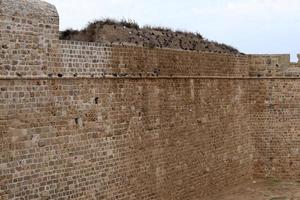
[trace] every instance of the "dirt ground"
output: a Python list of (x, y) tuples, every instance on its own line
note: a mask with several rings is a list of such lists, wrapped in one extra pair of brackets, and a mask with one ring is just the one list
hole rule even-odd
[(216, 197), (210, 200), (300, 200), (300, 181), (296, 182), (281, 182), (274, 180), (257, 180), (250, 183), (239, 186)]

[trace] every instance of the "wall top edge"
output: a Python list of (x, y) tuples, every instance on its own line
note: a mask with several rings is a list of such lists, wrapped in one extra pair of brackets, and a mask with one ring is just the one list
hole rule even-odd
[(240, 53), (241, 54), (221, 53), (217, 52), (201, 51), (184, 50), (180, 49), (168, 48), (161, 48), (153, 47), (155, 48), (146, 47), (129, 43), (125, 43), (121, 44), (117, 43), (94, 42), (77, 41), (71, 40), (59, 40), (59, 43), (62, 45), (66, 45), (85, 46), (95, 47), (112, 48), (122, 48), (126, 49), (126, 48), (130, 49), (134, 49), (155, 50), (167, 51), (174, 52), (188, 53), (201, 54), (216, 55), (220, 55), (236, 57), (249, 57), (249, 55)]

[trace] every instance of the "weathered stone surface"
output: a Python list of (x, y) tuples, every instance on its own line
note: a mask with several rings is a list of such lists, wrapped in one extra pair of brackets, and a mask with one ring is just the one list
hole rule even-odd
[(163, 49), (151, 49), (129, 46), (120, 46), (64, 41), (58, 41), (58, 16), (54, 7), (41, 1), (4, 0), (0, 2), (0, 32), (1, 36), (0, 77), (0, 199), (185, 199), (201, 199), (247, 180), (257, 177), (267, 177), (294, 179), (300, 179), (300, 158), (299, 149), (300, 143), (299, 64), (290, 64), (288, 55), (236, 56), (227, 54), (201, 53)]

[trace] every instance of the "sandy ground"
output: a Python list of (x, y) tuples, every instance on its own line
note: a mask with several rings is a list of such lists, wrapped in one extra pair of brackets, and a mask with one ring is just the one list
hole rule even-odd
[(239, 186), (210, 200), (300, 200), (300, 181), (296, 182), (281, 182), (274, 180), (266, 180), (268, 181), (257, 180), (250, 183)]

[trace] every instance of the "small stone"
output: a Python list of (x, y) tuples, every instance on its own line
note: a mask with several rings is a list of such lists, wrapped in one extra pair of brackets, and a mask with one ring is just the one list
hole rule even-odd
[(11, 69), (10, 65), (6, 65), (4, 66), (5, 70), (10, 70)]
[(40, 140), (38, 143), (39, 148), (40, 147), (42, 147), (46, 146), (46, 145), (45, 141)]

